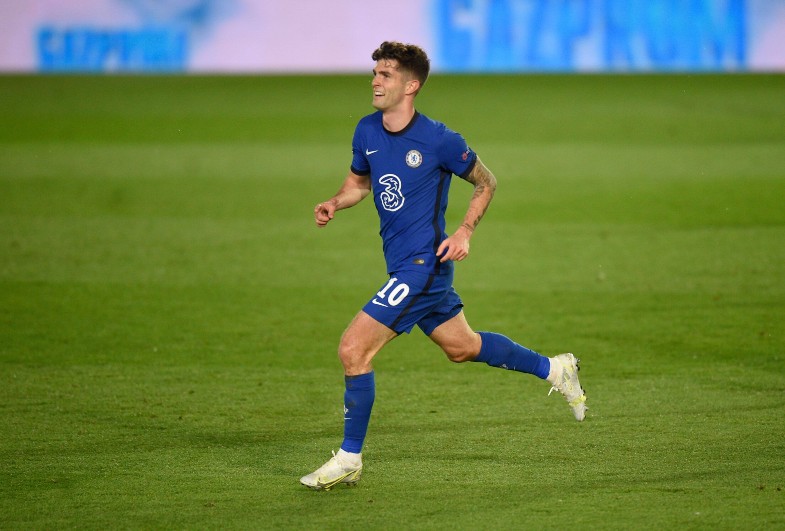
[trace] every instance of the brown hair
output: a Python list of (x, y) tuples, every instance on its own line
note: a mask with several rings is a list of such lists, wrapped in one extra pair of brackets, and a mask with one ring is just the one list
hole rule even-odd
[(372, 53), (372, 59), (375, 61), (388, 59), (397, 61), (400, 69), (405, 70), (410, 73), (419, 81), (421, 86), (424, 85), (428, 77), (430, 69), (430, 61), (425, 51), (420, 47), (415, 45), (392, 41), (385, 41)]

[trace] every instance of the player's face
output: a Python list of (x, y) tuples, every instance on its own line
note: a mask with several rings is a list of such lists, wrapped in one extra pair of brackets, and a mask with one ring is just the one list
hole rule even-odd
[(377, 63), (373, 71), (374, 76), (372, 81), (373, 97), (373, 106), (377, 109), (383, 111), (391, 110), (397, 107), (404, 100), (407, 90), (410, 86), (411, 80), (398, 69), (398, 61), (394, 60), (380, 59)]

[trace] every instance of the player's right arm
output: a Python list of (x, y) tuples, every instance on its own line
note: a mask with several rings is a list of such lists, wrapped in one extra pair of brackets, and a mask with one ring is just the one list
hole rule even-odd
[(359, 175), (350, 171), (338, 192), (331, 198), (324, 202), (317, 204), (314, 210), (315, 221), (318, 227), (324, 227), (332, 220), (336, 211), (352, 207), (358, 203), (370, 193), (371, 189), (370, 175)]

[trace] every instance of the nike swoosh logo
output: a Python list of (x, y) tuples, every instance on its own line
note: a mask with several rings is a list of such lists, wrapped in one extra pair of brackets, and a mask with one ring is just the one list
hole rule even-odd
[(339, 483), (353, 473), (349, 472), (342, 475), (331, 481), (325, 479), (320, 477), (317, 481), (317, 487), (327, 490)]
[(373, 304), (385, 307), (389, 307), (387, 305), (380, 302), (379, 302), (374, 298), (372, 301)]
[(379, 151), (378, 149), (376, 150), (371, 151), (367, 149), (366, 150), (365, 152), (366, 156), (369, 156)]

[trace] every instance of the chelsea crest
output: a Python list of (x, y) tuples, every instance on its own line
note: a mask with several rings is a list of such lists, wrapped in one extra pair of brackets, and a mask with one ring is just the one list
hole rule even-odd
[(423, 160), (422, 154), (416, 150), (410, 150), (406, 155), (405, 159), (406, 163), (409, 167), (416, 168), (420, 166)]

